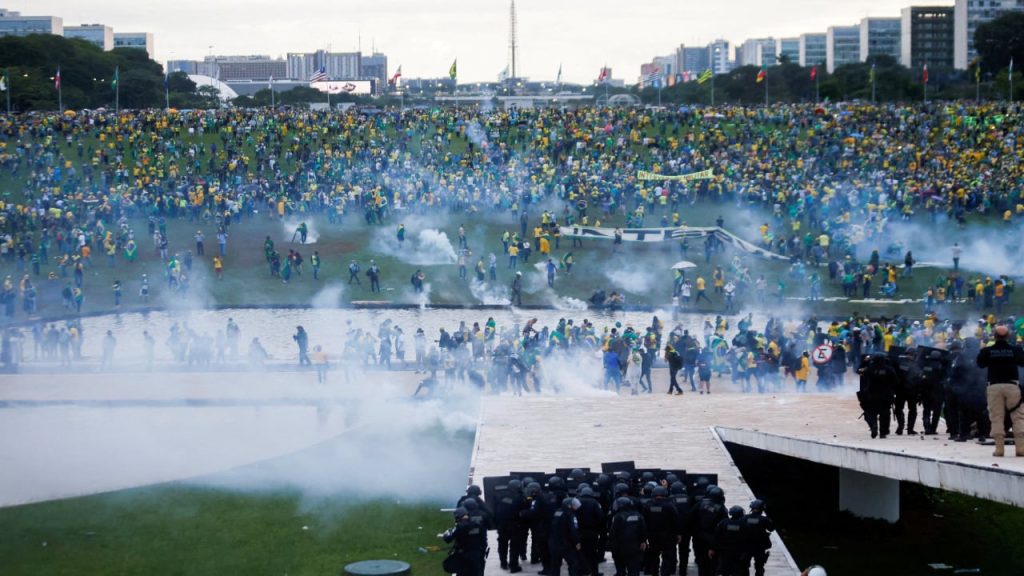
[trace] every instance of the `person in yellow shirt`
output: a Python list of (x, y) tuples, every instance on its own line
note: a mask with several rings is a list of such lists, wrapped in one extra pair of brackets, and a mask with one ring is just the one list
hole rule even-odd
[(806, 392), (806, 384), (810, 374), (810, 368), (809, 353), (804, 351), (799, 360), (799, 367), (795, 370), (794, 375), (796, 382), (796, 392)]
[(706, 282), (704, 278), (700, 276), (697, 277), (695, 286), (697, 291), (697, 295), (695, 299), (695, 304), (699, 304), (702, 297), (710, 304), (713, 302), (710, 299), (706, 294)]

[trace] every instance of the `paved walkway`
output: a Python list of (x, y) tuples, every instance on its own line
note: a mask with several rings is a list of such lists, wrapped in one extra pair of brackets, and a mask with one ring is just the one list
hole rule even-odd
[[(711, 427), (715, 424), (732, 419), (728, 409), (749, 402), (751, 398), (730, 394), (703, 396), (688, 394), (681, 397), (662, 394), (636, 397), (589, 397), (585, 398), (541, 397), (512, 398), (488, 397), (482, 403), (471, 476), (478, 484), (485, 476), (502, 476), (513, 470), (541, 470), (549, 472), (556, 468), (588, 467), (599, 470), (602, 462), (633, 460), (640, 467), (678, 468), (693, 472), (717, 473), (728, 504), (746, 505), (754, 497)], [(780, 540), (776, 537), (766, 574), (790, 576), (798, 572), (791, 563)], [(487, 575), (503, 574), (496, 562), (488, 562)], [(539, 567), (526, 565), (524, 574), (534, 574)], [(697, 574), (692, 560), (689, 574)]]

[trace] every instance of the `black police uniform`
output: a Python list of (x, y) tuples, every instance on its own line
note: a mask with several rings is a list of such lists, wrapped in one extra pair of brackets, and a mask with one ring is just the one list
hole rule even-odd
[(679, 525), (677, 512), (673, 501), (663, 495), (659, 495), (645, 505), (644, 514), (649, 534), (648, 562), (647, 567), (649, 574), (659, 574), (663, 576), (668, 576), (674, 573), (676, 569), (676, 546), (678, 541)]
[(606, 526), (606, 516), (599, 502), (594, 496), (580, 495), (578, 498), (580, 502), (580, 508), (575, 512), (579, 526), (581, 549), (580, 554), (584, 572), (592, 576), (597, 574), (599, 561), (603, 556), (603, 550), (601, 546), (601, 536)]
[(922, 410), (922, 424), (926, 435), (936, 435), (945, 397), (945, 383), (948, 377), (949, 366), (948, 353), (943, 350), (931, 348), (921, 348), (920, 371), (920, 383)]
[(458, 576), (483, 576), (483, 551), (486, 545), (486, 531), (480, 524), (469, 519), (460, 519), (454, 529), (444, 534), (443, 538), (445, 542), (454, 544), (454, 550), (453, 554), (456, 558), (457, 571), (454, 573)]
[(713, 573), (719, 576), (745, 576), (741, 560), (744, 552), (744, 518), (740, 516), (727, 518), (719, 522), (715, 530), (712, 542), (712, 549), (717, 565), (717, 570)]
[(716, 529), (719, 523), (728, 516), (724, 505), (709, 498), (704, 498), (694, 512), (694, 522), (692, 531), (694, 552), (699, 576), (715, 576), (715, 570), (716, 562), (710, 558), (708, 554), (711, 549)]
[(553, 513), (550, 529), (548, 545), (550, 557), (550, 563), (543, 573), (553, 576), (558, 576), (563, 559), (567, 566), (569, 576), (577, 576), (581, 575), (578, 546), (580, 542), (580, 538), (578, 521), (574, 512), (570, 507), (562, 506)]
[(688, 568), (691, 538), (691, 531), (690, 520), (696, 503), (696, 499), (692, 497), (686, 492), (685, 488), (673, 488), (670, 497), (676, 509), (678, 524), (678, 532), (680, 537), (678, 545), (678, 571), (680, 575), (685, 575)]
[(520, 554), (526, 539), (525, 530), (525, 524), (519, 515), (529, 506), (520, 490), (513, 490), (509, 489), (499, 494), (495, 506), (494, 517), (497, 533), (498, 557), (502, 568), (510, 568), (514, 571), (518, 571), (520, 564)]
[(619, 576), (639, 576), (643, 560), (643, 553), (642, 546), (646, 544), (648, 536), (646, 523), (641, 513), (631, 506), (620, 510), (612, 518), (609, 533), (609, 542), (615, 566), (615, 573)]
[(771, 544), (770, 533), (774, 530), (774, 526), (770, 518), (757, 511), (753, 510), (743, 518), (743, 531), (744, 553), (742, 561), (742, 574), (748, 574), (751, 560), (754, 562), (755, 576), (764, 576), (764, 568), (769, 555)]
[(896, 371), (884, 356), (872, 356), (860, 369), (860, 390), (856, 393), (873, 439), (879, 435), (884, 438), (889, 434), (891, 410), (895, 388), (898, 383), (898, 377)]

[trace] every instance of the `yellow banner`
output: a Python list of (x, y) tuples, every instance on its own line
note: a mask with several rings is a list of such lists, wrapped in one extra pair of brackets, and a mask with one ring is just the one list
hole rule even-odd
[(708, 169), (703, 171), (681, 175), (664, 175), (646, 171), (638, 171), (637, 176), (638, 180), (643, 181), (672, 181), (685, 182), (695, 180), (709, 179), (713, 177), (713, 169)]

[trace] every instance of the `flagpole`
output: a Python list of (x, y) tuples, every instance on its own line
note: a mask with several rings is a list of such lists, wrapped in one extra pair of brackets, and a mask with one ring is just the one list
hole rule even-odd
[(272, 109), (277, 107), (276, 106), (276, 100), (274, 86), (273, 82), (273, 78), (271, 75), (270, 81), (270, 85), (269, 85), (271, 93), (272, 101)]
[(980, 103), (980, 61), (976, 65), (975, 73), (976, 85), (976, 103)]
[(115, 88), (115, 115), (119, 114), (119, 90), (120, 86), (119, 75), (119, 67), (115, 67), (115, 77), (116, 81)]
[(1013, 86), (1013, 59), (1011, 56), (1008, 73), (1009, 87), (1009, 101), (1012, 103), (1014, 99)]
[(815, 76), (816, 99), (815, 97), (816, 104), (820, 102), (820, 88), (819, 84), (820, 80), (819, 80), (817, 72), (816, 71)]
[(711, 81), (710, 98), (711, 107), (715, 107), (715, 82), (714, 78), (716, 74), (712, 71)]
[(11, 113), (11, 96), (12, 86), (11, 77), (9, 72), (9, 68), (5, 69), (6, 95), (6, 104), (7, 114), (10, 115)]
[(165, 108), (169, 109), (170, 108), (169, 103), (169, 77), (165, 75)]
[(60, 68), (58, 65), (57, 74), (57, 84), (58, 94), (59, 112), (63, 114), (62, 90), (62, 83), (60, 79)]
[(766, 108), (769, 104), (768, 87), (767, 73), (764, 78), (764, 85), (765, 103)]

